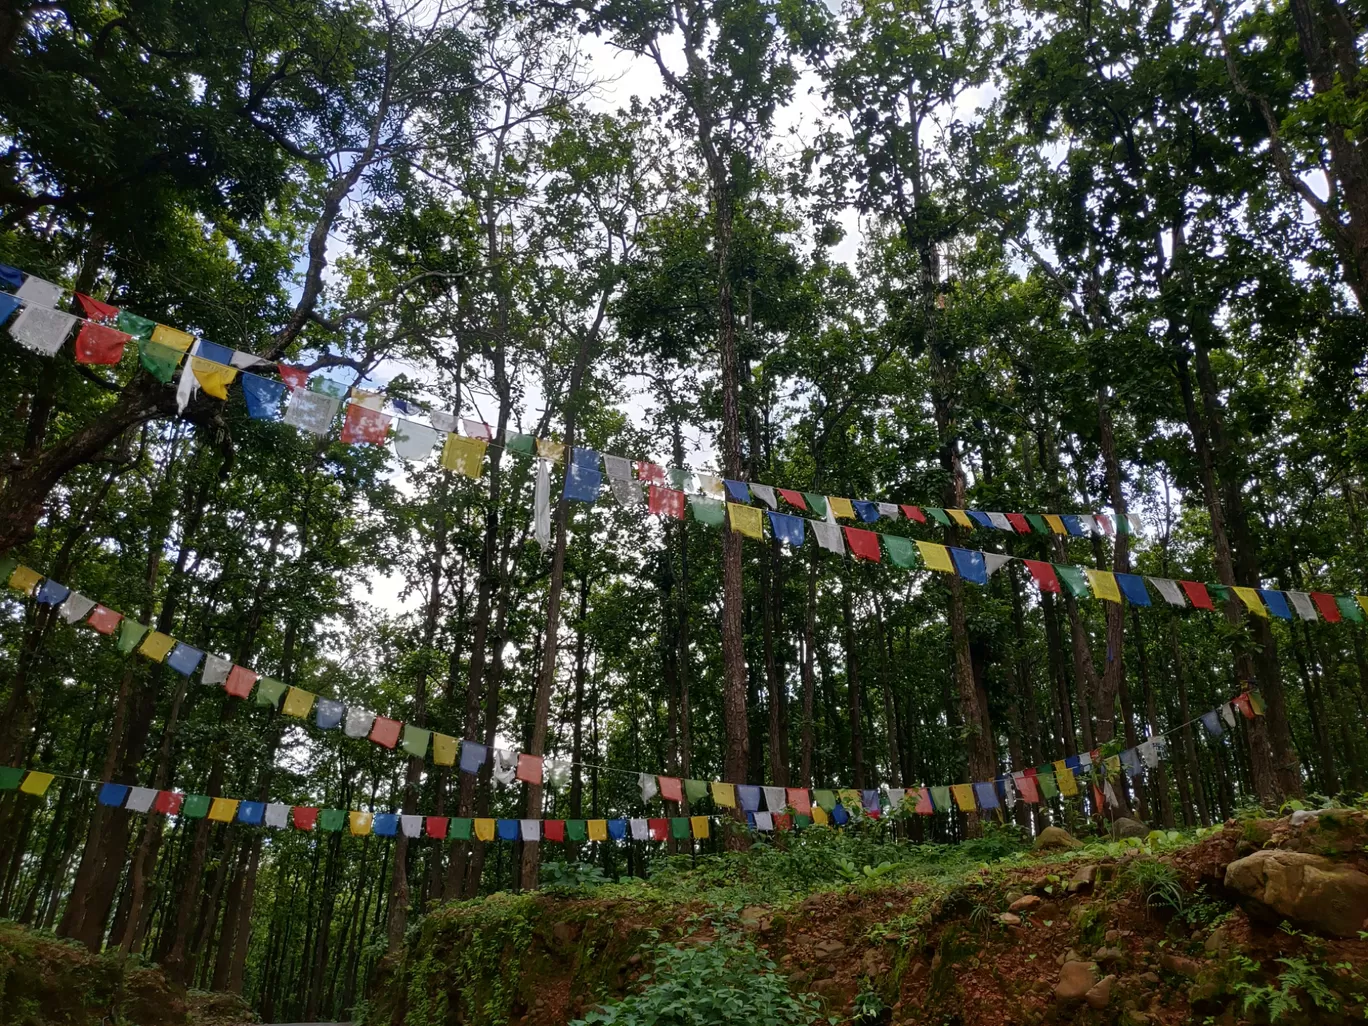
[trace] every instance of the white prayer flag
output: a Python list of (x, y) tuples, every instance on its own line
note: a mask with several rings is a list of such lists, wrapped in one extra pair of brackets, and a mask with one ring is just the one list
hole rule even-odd
[(76, 317), (67, 313), (41, 306), (26, 306), (16, 316), (9, 329), (12, 336), (22, 345), (29, 349), (47, 356), (53, 356), (59, 351), (78, 321)]
[(1169, 604), (1179, 607), (1185, 607), (1187, 603), (1183, 590), (1175, 580), (1152, 577), (1147, 578), (1155, 587)]
[(844, 547), (840, 526), (832, 522), (815, 520), (809, 520), (808, 523), (815, 535), (820, 546), (829, 551), (844, 554)]
[(340, 401), (336, 398), (306, 389), (295, 389), (290, 393), (283, 419), (284, 423), (320, 436), (327, 436), (339, 409)]
[(882, 502), (877, 502), (877, 508), (881, 518), (900, 519), (901, 513), (898, 505), (894, 503)]
[(755, 496), (759, 498), (771, 509), (777, 509), (777, 499), (776, 494), (772, 486), (761, 484), (749, 484), (750, 490)]
[(375, 714), (365, 709), (354, 708), (348, 710), (343, 728), (345, 735), (352, 738), (364, 738), (369, 735), (375, 719)]
[(697, 475), (699, 490), (712, 498), (725, 498), (725, 488), (721, 477), (710, 474), (701, 473)]
[(1313, 621), (1318, 620), (1318, 615), (1308, 593), (1297, 591), (1287, 591), (1286, 594), (1298, 615), (1304, 620)]
[(423, 820), (423, 816), (419, 815), (406, 814), (402, 814), (400, 818), (401, 829), (404, 835), (409, 838), (416, 838), (421, 835)]
[(766, 786), (762, 788), (767, 809), (771, 812), (782, 812), (787, 805), (786, 793), (785, 788)]
[(658, 793), (658, 786), (656, 776), (645, 773), (639, 773), (638, 781), (643, 803), (649, 803)]
[(522, 819), (520, 822), (520, 836), (523, 841), (539, 841), (541, 836), (540, 829), (540, 820), (534, 819)]
[(888, 796), (890, 811), (897, 810), (901, 805), (906, 795), (906, 788), (899, 788), (887, 787), (886, 792)]
[(267, 827), (278, 829), (285, 829), (288, 825), (291, 805), (281, 803), (271, 803), (266, 806), (264, 817), (264, 822)]
[(534, 538), (544, 551), (550, 548), (551, 541), (550, 492), (550, 480), (549, 461), (540, 457), (537, 461), (537, 467), (534, 494)]
[(220, 685), (225, 682), (232, 666), (232, 661), (210, 654), (206, 654), (201, 675), (201, 683), (208, 685)]
[(26, 275), (24, 280), (14, 294), (27, 305), (49, 308), (55, 308), (61, 301), (65, 291), (62, 287), (44, 279), (31, 275)]
[(141, 787), (131, 787), (125, 805), (127, 810), (143, 813), (148, 813), (158, 793), (157, 789)]
[(1002, 779), (1002, 786), (1005, 804), (1009, 809), (1014, 807), (1017, 800), (1017, 792), (1013, 774), (1005, 774)]
[(59, 608), (58, 613), (66, 623), (73, 624), (83, 619), (89, 614), (96, 604), (94, 600), (72, 591)]
[(773, 824), (773, 818), (771, 812), (756, 811), (754, 815), (756, 829), (762, 831), (771, 831), (774, 829)]
[(990, 577), (999, 569), (1012, 561), (1012, 556), (989, 552), (983, 553), (985, 563), (986, 575)]
[(398, 417), (394, 422), (395, 427), (394, 440), (395, 452), (400, 458), (410, 462), (420, 461), (429, 458), (442, 435), (437, 429)]
[(547, 787), (553, 790), (557, 790), (564, 787), (570, 777), (571, 764), (568, 760), (560, 759), (546, 759), (543, 764), (543, 780)]
[(633, 840), (648, 840), (650, 836), (648, 823), (646, 819), (642, 818), (631, 818), (629, 821), (630, 835)]
[(1233, 707), (1230, 702), (1224, 702), (1220, 707), (1221, 715), (1228, 727), (1233, 729), (1236, 725), (1236, 719)]
[(998, 512), (990, 512), (986, 514), (995, 528), (1005, 531), (1014, 532), (1014, 529), (1004, 513)]
[(492, 769), (493, 778), (502, 786), (511, 786), (516, 782), (517, 752), (507, 752), (495, 749), (493, 754)]
[(464, 432), (467, 437), (489, 441), (493, 441), (493, 428), (485, 422), (463, 419), (462, 423)]
[(1104, 782), (1104, 798), (1106, 805), (1114, 808), (1119, 806), (1119, 800), (1116, 794), (1111, 781), (1109, 779)]
[(1083, 514), (1079, 514), (1077, 518), (1086, 532), (1090, 534), (1095, 533), (1099, 533), (1095, 519), (1092, 515)]
[(235, 368), (242, 369), (248, 369), (259, 366), (269, 366), (270, 362), (254, 354), (234, 350), (230, 358), (230, 365)]
[(446, 411), (432, 410), (429, 414), (429, 418), (433, 427), (443, 434), (455, 433), (457, 429), (457, 419), (454, 414)]

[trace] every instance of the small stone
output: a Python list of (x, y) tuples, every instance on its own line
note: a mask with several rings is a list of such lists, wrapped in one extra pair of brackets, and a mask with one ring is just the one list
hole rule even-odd
[(1065, 830), (1055, 826), (1047, 826), (1038, 835), (1033, 846), (1035, 850), (1054, 848), (1072, 849), (1082, 847), (1082, 843)]
[(1115, 929), (1111, 929), (1106, 931), (1104, 939), (1109, 944), (1119, 941), (1121, 934), (1119, 930)]
[(1098, 867), (1094, 864), (1089, 864), (1078, 867), (1066, 888), (1069, 893), (1077, 893), (1085, 889), (1091, 890), (1095, 885)]
[(1201, 971), (1201, 964), (1192, 959), (1170, 953), (1160, 954), (1159, 960), (1162, 967), (1172, 973), (1194, 979)]
[(1225, 950), (1229, 945), (1229, 935), (1225, 926), (1220, 926), (1204, 941), (1204, 950), (1210, 954), (1217, 954)]
[(1161, 977), (1156, 973), (1152, 971), (1148, 971), (1140, 975), (1140, 979), (1145, 982), (1154, 985), (1161, 983)]
[(1020, 897), (1009, 905), (1008, 911), (1014, 913), (1025, 911), (1029, 911), (1038, 907), (1042, 903), (1042, 899), (1036, 895), (1033, 894)]
[(1099, 981), (1093, 963), (1080, 961), (1066, 961), (1060, 972), (1059, 980), (1055, 988), (1055, 1000), (1061, 1003), (1070, 1004), (1082, 1001), (1088, 993)]
[(997, 918), (999, 923), (1006, 926), (1018, 926), (1022, 921), (1020, 917), (1009, 912), (1000, 914)]
[(823, 939), (816, 944), (814, 949), (818, 957), (827, 958), (839, 953), (845, 949), (844, 943), (838, 940), (832, 939)]
[(1112, 825), (1115, 836), (1119, 838), (1138, 838), (1142, 839), (1148, 836), (1150, 829), (1145, 823), (1136, 819), (1127, 817), (1118, 817)]
[(1112, 984), (1116, 979), (1115, 975), (1108, 975), (1099, 981), (1085, 993), (1085, 1000), (1089, 1006), (1095, 1009), (1101, 1009), (1106, 1007), (1110, 1000)]

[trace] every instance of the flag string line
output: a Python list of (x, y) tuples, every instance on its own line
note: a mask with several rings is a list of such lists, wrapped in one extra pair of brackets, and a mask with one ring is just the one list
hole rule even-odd
[[(497, 760), (505, 764), (501, 768), (510, 779), (500, 782), (502, 786), (513, 786), (513, 779), (530, 784), (538, 782), (520, 776), (521, 768), (518, 764), (526, 753), (494, 746), (487, 746), (464, 739), (458, 740), (452, 736), (387, 717), (378, 717), (367, 709), (349, 706), (338, 702), (341, 712), (331, 727), (324, 727), (315, 722), (314, 729), (325, 730), (338, 729), (345, 720), (350, 722), (350, 712), (354, 709), (362, 714), (362, 721), (367, 723), (366, 731), (353, 733), (343, 726), (342, 734), (353, 740), (361, 740), (367, 737), (375, 743), (390, 749), (401, 748), (409, 757), (427, 759), (431, 747), (434, 765), (459, 767), (461, 772), (480, 773), (487, 762), (491, 749), (498, 756), (514, 756), (511, 760)], [(1243, 713), (1247, 707), (1246, 718), (1261, 714), (1261, 702), (1254, 705), (1248, 691), (1233, 700), (1228, 701), (1205, 714), (1201, 714), (1165, 731), (1148, 736), (1145, 742), (1115, 755), (1102, 757), (1103, 761), (1116, 758), (1119, 762), (1112, 765), (1113, 770), (1123, 762), (1129, 774), (1131, 765), (1138, 765), (1140, 749), (1144, 748), (1157, 754), (1156, 742), (1162, 741), (1170, 735), (1203, 720), (1203, 716), (1218, 716), (1226, 712), (1233, 713), (1235, 707), (1239, 707)], [(271, 709), (278, 714), (299, 720), (300, 725), (309, 722), (317, 695), (279, 681), (279, 691), (268, 701), (263, 702), (258, 681), (262, 678), (258, 677), (249, 684), (246, 694), (227, 693), (245, 701), (251, 693), (251, 687), (258, 687), (256, 704)], [(547, 769), (566, 770), (573, 768), (590, 769), (636, 778), (644, 786), (647, 779), (652, 780), (652, 786), (658, 790), (660, 777), (672, 780), (680, 779), (659, 773), (649, 773), (643, 770), (628, 770), (585, 761), (538, 755), (529, 757), (537, 760), (536, 771), (544, 783)], [(1096, 757), (1090, 751), (1088, 764), (1084, 767), (1078, 754), (1037, 769), (1037, 776), (1042, 768), (1048, 774), (1051, 769), (1058, 773), (1062, 764), (1071, 773), (1076, 769), (1093, 769), (1092, 778), (1096, 779)], [(432, 744), (433, 734), (448, 740), (452, 744), (449, 750), (450, 762), (436, 763), (436, 745)], [(308, 701), (299, 715), (284, 712), (284, 705), (289, 703), (290, 692), (295, 692), (308, 697)], [(374, 736), (378, 719), (383, 719), (393, 728), (385, 741)], [(1002, 783), (1006, 789), (1006, 779), (1017, 777), (1028, 770), (1008, 771), (990, 781), (961, 783)], [(421, 755), (407, 747), (410, 735), (409, 727), (421, 735)], [(127, 655), (136, 652), (146, 655), (140, 651), (147, 638), (147, 631), (136, 636)], [(754, 785), (742, 783), (703, 780), (704, 783), (729, 784), (734, 787), (778, 787), (781, 785)], [(465, 767), (465, 757), (468, 748), (472, 753), (478, 752), (479, 758), (472, 770)], [(784, 790), (803, 791), (823, 791), (854, 790), (849, 788), (788, 788)], [(198, 669), (202, 654), (196, 649), (192, 649), (197, 655), (195, 662), (184, 675), (189, 677)], [(169, 658), (173, 650), (168, 646), (159, 658), (148, 655), (153, 661), (162, 662)], [(918, 788), (893, 788), (904, 793), (914, 790), (929, 792), (929, 786), (920, 784)], [(1078, 760), (1078, 766), (1067, 766), (1068, 759)], [(643, 804), (655, 795), (647, 795), (643, 789)], [(68, 591), (65, 598), (75, 595), (86, 598), (78, 593)], [(875, 792), (888, 789), (888, 785), (881, 785)], [(400, 730), (403, 729), (404, 741), (400, 742)], [(172, 643), (175, 639), (167, 635), (166, 639)], [(1099, 757), (1102, 749), (1095, 749)], [(108, 608), (96, 605), (94, 609)], [(54, 616), (58, 616), (58, 610), (54, 610)], [(254, 671), (246, 671), (256, 677)], [(227, 690), (227, 679), (223, 685)], [(1124, 758), (1130, 754), (1130, 761)], [(182, 673), (176, 666), (171, 667)], [(112, 634), (114, 627), (107, 633)], [(178, 646), (184, 643), (174, 642)], [(491, 776), (494, 769), (491, 765)], [(941, 787), (950, 785), (935, 785)], [(1241, 698), (1245, 704), (1241, 705)]]

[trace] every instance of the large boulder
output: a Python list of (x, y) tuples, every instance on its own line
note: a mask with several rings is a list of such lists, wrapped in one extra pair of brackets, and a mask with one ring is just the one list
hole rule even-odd
[(1285, 919), (1299, 927), (1338, 937), (1356, 937), (1368, 918), (1368, 875), (1318, 855), (1284, 850), (1262, 850), (1230, 863), (1226, 870), (1225, 886), (1239, 895), (1251, 916), (1275, 923)]
[(1082, 843), (1072, 836), (1068, 831), (1056, 826), (1047, 826), (1038, 835), (1033, 846), (1036, 850), (1055, 848), (1065, 848), (1069, 849), (1082, 847)]

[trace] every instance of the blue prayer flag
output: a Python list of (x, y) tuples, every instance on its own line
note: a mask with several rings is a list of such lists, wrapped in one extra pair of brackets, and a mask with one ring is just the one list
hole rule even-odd
[(97, 800), (100, 805), (112, 807), (122, 807), (130, 789), (128, 786), (114, 783), (103, 783), (100, 789)]
[(399, 412), (408, 415), (414, 415), (418, 412), (418, 408), (414, 404), (402, 399), (392, 399), (390, 404)]
[(724, 484), (729, 498), (733, 501), (739, 503), (749, 503), (751, 498), (749, 487), (746, 482), (737, 480), (728, 479), (724, 479)]
[(231, 365), (234, 349), (204, 340), (200, 340), (193, 354), (199, 357), (224, 365)]
[(1066, 514), (1061, 516), (1061, 520), (1070, 536), (1083, 536), (1086, 534), (1079, 519), (1076, 515), (1070, 515)]
[(595, 471), (599, 471), (600, 461), (600, 455), (596, 450), (579, 447), (575, 447), (573, 453), (572, 466)]
[(564, 499), (592, 503), (596, 501), (601, 489), (602, 475), (599, 470), (573, 464), (567, 468), (563, 494)]
[(258, 801), (244, 801), (239, 802), (237, 818), (239, 822), (249, 825), (260, 825), (264, 817), (265, 803)]
[(254, 419), (279, 419), (281, 402), (286, 390), (283, 383), (245, 372), (241, 376), (244, 395), (250, 417)]
[(767, 511), (773, 536), (777, 539), (794, 547), (800, 547), (803, 543), (805, 535), (804, 518), (797, 516), (771, 511)]
[(461, 742), (460, 771), (475, 775), (487, 760), (488, 751), (487, 746), (464, 740)]
[(1285, 595), (1282, 591), (1267, 589), (1258, 589), (1259, 594), (1273, 615), (1288, 620), (1292, 619), (1292, 614)]
[(625, 838), (627, 830), (627, 821), (624, 819), (610, 819), (607, 823), (608, 832), (611, 839), (616, 840), (621, 840)]
[(1121, 752), (1120, 757), (1128, 775), (1133, 778), (1141, 775), (1143, 771), (1143, 767), (1137, 749), (1131, 748)]
[(316, 725), (321, 729), (333, 729), (339, 726), (345, 714), (345, 708), (343, 704), (335, 700), (318, 698), (315, 708), (315, 715)]
[(381, 813), (374, 816), (372, 828), (375, 835), (392, 837), (397, 835), (398, 815), (393, 813)]
[(849, 813), (839, 801), (832, 811), (831, 816), (832, 822), (837, 826), (843, 826), (849, 821), (850, 817)]
[(196, 670), (203, 657), (203, 652), (182, 642), (178, 642), (166, 659), (166, 664), (183, 675), (188, 677)]
[(518, 839), (519, 833), (519, 824), (518, 820), (510, 819), (500, 819), (496, 821), (497, 835), (500, 840), (509, 841), (514, 841)]
[(870, 523), (877, 521), (880, 516), (877, 503), (866, 500), (852, 500), (852, 506), (861, 522)]
[(861, 791), (862, 801), (862, 805), (866, 812), (879, 812), (881, 807), (879, 793), (878, 789), (865, 789)]
[(7, 321), (12, 314), (20, 307), (21, 301), (13, 295), (9, 293), (0, 293), (0, 323)]
[(999, 803), (994, 782), (975, 782), (974, 789), (979, 807), (984, 810), (999, 808)]
[(759, 810), (761, 795), (760, 786), (740, 784), (736, 789), (741, 806), (745, 811), (752, 812)]
[(70, 589), (64, 585), (49, 579), (44, 579), (35, 591), (34, 596), (39, 603), (47, 605), (57, 605), (63, 602), (70, 593)]
[(0, 264), (0, 281), (14, 288), (18, 288), (22, 285), (24, 274), (21, 270), (9, 265)]
[(983, 552), (952, 547), (950, 551), (957, 570), (961, 577), (973, 583), (987, 586), (988, 578)]
[(994, 526), (987, 514), (976, 510), (966, 510), (969, 516), (980, 526), (990, 528)]
[(1211, 710), (1201, 715), (1201, 722), (1211, 736), (1220, 736), (1224, 731), (1224, 727), (1220, 719), (1219, 713), (1215, 710)]
[(1076, 755), (1066, 757), (1064, 761), (1067, 768), (1071, 770), (1076, 770), (1080, 768), (1081, 764), (1081, 758), (1077, 755)]
[(1151, 606), (1151, 601), (1142, 576), (1125, 573), (1116, 573), (1115, 576), (1121, 592), (1129, 603), (1140, 606)]

